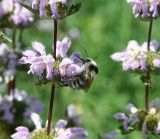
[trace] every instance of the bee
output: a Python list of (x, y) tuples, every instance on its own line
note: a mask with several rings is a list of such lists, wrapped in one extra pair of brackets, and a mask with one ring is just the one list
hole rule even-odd
[(65, 84), (64, 82), (65, 86), (71, 87), (71, 88), (80, 90), (81, 89), (85, 91), (86, 92), (88, 91), (92, 83), (94, 78), (98, 73), (98, 67), (96, 63), (93, 59), (88, 58), (86, 59), (81, 59), (83, 63), (82, 64), (81, 69), (82, 67), (82, 71), (79, 73), (70, 78), (66, 79)]

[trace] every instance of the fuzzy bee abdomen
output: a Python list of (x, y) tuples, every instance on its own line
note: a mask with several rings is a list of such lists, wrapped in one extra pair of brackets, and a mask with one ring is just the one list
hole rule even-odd
[(85, 86), (86, 85), (86, 81), (84, 77), (76, 77), (78, 78), (74, 78), (74, 80), (73, 80), (70, 82), (69, 82), (68, 86), (72, 87), (70, 88), (78, 89), (82, 89), (84, 85)]

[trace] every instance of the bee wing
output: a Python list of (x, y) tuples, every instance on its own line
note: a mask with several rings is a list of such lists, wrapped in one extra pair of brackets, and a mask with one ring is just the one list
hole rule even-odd
[(93, 80), (87, 80), (86, 86), (85, 86), (82, 88), (85, 93), (87, 93), (92, 84)]

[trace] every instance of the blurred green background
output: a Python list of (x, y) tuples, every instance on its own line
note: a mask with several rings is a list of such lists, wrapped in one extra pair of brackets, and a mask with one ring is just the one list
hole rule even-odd
[[(126, 111), (125, 106), (130, 102), (141, 108), (144, 108), (144, 87), (137, 75), (127, 73), (122, 71), (121, 64), (111, 60), (110, 55), (115, 52), (125, 49), (129, 40), (136, 40), (141, 44), (147, 40), (148, 22), (144, 22), (134, 18), (131, 7), (127, 4), (126, 0), (83, 0), (81, 10), (76, 14), (67, 18), (63, 21), (59, 21), (59, 29), (58, 38), (61, 39), (66, 35), (67, 37), (72, 28), (77, 28), (80, 32), (80, 36), (72, 41), (72, 48), (70, 49), (70, 53), (74, 51), (80, 51), (86, 57), (84, 50), (85, 48), (90, 58), (95, 58), (99, 68), (99, 74), (95, 79), (92, 86), (87, 94), (81, 91), (78, 91), (67, 88), (56, 88), (56, 96), (54, 104), (53, 126), (58, 119), (63, 119), (66, 108), (69, 104), (75, 104), (80, 112), (82, 112), (82, 124), (88, 131), (89, 135), (89, 139), (98, 139), (98, 135), (103, 135), (114, 130), (116, 130), (119, 124), (113, 117), (114, 114), (121, 111)], [(17, 88), (26, 90), (30, 96), (34, 95), (39, 97), (39, 99), (46, 103), (45, 110), (41, 115), (44, 122), (47, 120), (50, 94), (50, 86), (36, 86), (32, 75), (28, 75), (23, 73), (17, 73)], [(51, 47), (53, 43), (53, 28), (46, 30), (37, 29), (38, 25), (24, 31), (24, 40), (25, 44), (31, 47), (31, 41), (34, 40), (42, 42), (46, 46), (48, 51), (51, 51)], [(153, 83), (153, 87), (150, 92), (150, 101), (158, 97), (159, 97), (159, 84), (160, 78), (154, 76), (152, 77)], [(160, 21), (157, 19), (154, 23), (153, 33), (152, 38), (160, 40), (160, 36), (159, 32), (160, 28)], [(142, 135), (137, 132), (126, 136), (118, 136), (117, 139), (141, 139)], [(47, 21), (49, 22), (53, 23), (53, 21)], [(47, 26), (45, 23), (43, 26)]]

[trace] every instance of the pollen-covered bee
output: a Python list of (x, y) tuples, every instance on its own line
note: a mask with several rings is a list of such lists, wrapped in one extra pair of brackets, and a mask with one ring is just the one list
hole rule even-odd
[(65, 83), (65, 87), (66, 86), (70, 87), (74, 89), (79, 89), (77, 90), (81, 89), (85, 91), (86, 92), (88, 91), (92, 83), (94, 78), (98, 73), (98, 67), (96, 63), (93, 59), (88, 58), (86, 59), (81, 59), (83, 62), (81, 68), (82, 68), (81, 72), (77, 74), (70, 78), (66, 79)]

